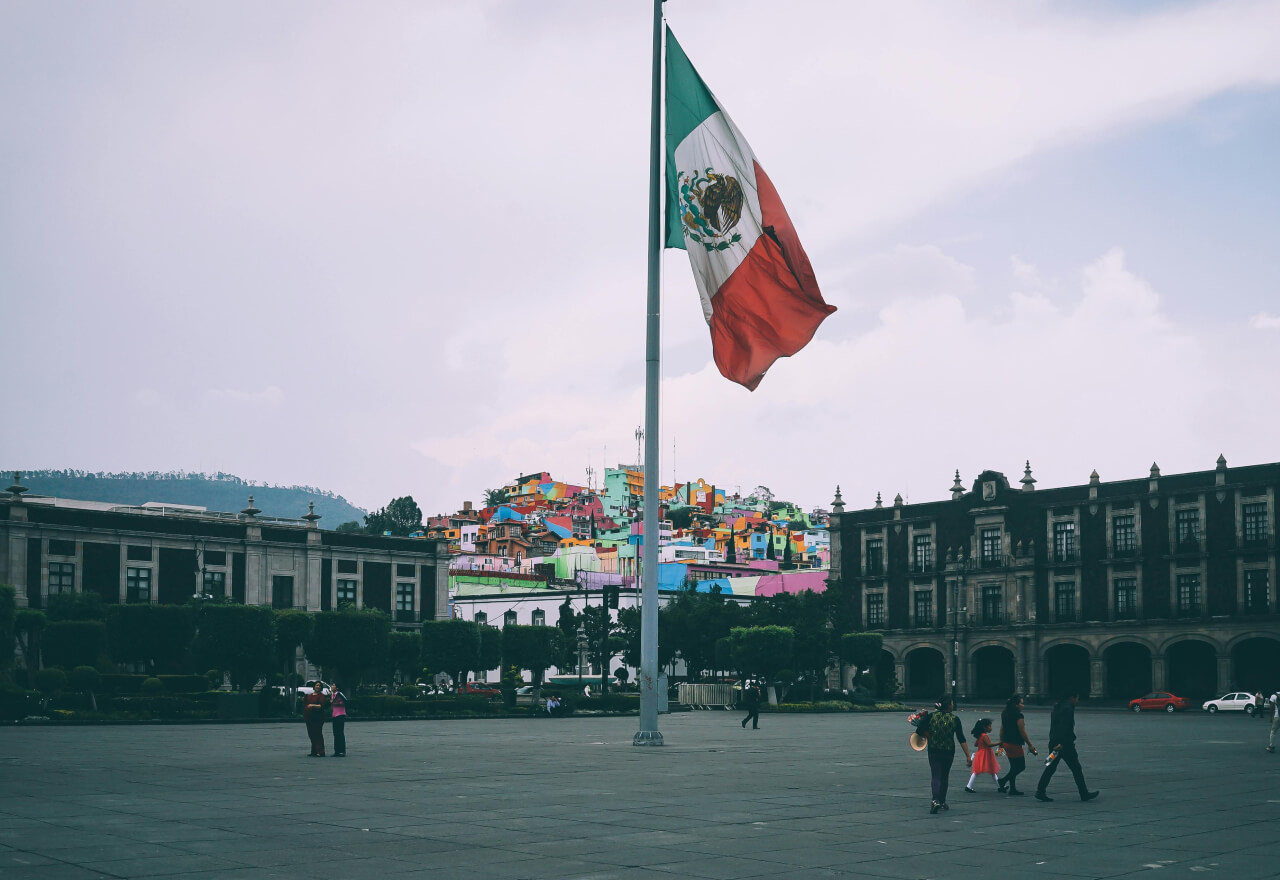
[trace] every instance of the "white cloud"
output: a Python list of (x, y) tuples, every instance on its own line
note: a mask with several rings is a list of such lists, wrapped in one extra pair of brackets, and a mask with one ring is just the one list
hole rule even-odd
[(1274, 316), (1264, 311), (1250, 316), (1249, 320), (1249, 324), (1252, 328), (1260, 330), (1273, 330), (1280, 329), (1280, 316)]

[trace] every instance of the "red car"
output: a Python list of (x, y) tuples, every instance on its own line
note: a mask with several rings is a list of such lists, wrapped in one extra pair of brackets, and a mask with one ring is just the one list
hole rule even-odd
[(482, 682), (468, 681), (456, 692), (459, 694), (470, 694), (481, 695), (489, 697), (496, 697), (501, 696), (501, 691), (497, 688), (493, 687), (486, 683)]
[(1163, 710), (1169, 714), (1177, 710), (1185, 710), (1191, 708), (1191, 701), (1186, 698), (1177, 696), (1167, 692), (1154, 692), (1145, 696), (1131, 701), (1129, 707), (1134, 712)]

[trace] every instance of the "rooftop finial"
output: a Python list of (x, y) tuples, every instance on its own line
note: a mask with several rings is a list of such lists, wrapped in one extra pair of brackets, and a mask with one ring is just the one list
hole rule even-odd
[(1226, 469), (1227, 465), (1227, 462), (1224, 455), (1220, 454), (1216, 462), (1218, 469)]
[(1158, 479), (1160, 476), (1160, 470), (1157, 463), (1153, 462), (1153, 463), (1150, 469), (1150, 479)]
[(1098, 473), (1096, 469), (1091, 472), (1089, 480), (1090, 485), (1098, 485), (1100, 482), (1100, 478)]
[(964, 495), (964, 489), (958, 469), (955, 472), (955, 476), (953, 485), (951, 489), (952, 500), (958, 500)]
[(309, 526), (314, 527), (316, 526), (316, 522), (323, 517), (314, 513), (314, 501), (308, 501), (308, 513), (301, 518), (308, 522)]
[(1027, 459), (1024, 471), (1024, 475), (1021, 481), (1023, 487), (1023, 491), (1033, 491), (1036, 481), (1032, 474), (1029, 462)]
[(877, 491), (876, 499), (874, 507), (878, 509), (882, 507), (881, 492)]
[(22, 474), (18, 471), (13, 471), (13, 484), (5, 490), (16, 500), (21, 501), (21, 495), (29, 490), (20, 484)]
[(256, 517), (262, 511), (254, 506), (254, 497), (251, 493), (248, 498), (248, 506), (240, 512), (242, 514), (250, 518)]
[(832, 503), (832, 513), (844, 513), (845, 506), (841, 494), (840, 486), (837, 485), (834, 499)]
[(903, 506), (903, 496), (899, 493), (895, 495), (894, 506), (899, 508)]

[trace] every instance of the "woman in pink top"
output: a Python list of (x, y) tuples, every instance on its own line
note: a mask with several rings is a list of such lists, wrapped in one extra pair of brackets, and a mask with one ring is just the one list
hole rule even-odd
[(345, 696), (338, 688), (335, 683), (331, 689), (331, 717), (333, 740), (333, 757), (345, 757), (345, 723), (346, 717)]

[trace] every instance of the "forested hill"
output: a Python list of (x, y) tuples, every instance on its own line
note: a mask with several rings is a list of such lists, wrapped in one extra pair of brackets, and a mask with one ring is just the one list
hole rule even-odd
[[(314, 502), (316, 513), (322, 516), (321, 528), (334, 529), (341, 523), (354, 520), (362, 523), (365, 512), (334, 493), (307, 486), (274, 486), (245, 481), (233, 475), (220, 473), (212, 475), (183, 473), (93, 473), (71, 470), (22, 471), (22, 484), (33, 494), (133, 505), (155, 502), (201, 506), (213, 511), (236, 512), (246, 507), (248, 496), (253, 494), (255, 506), (266, 516), (297, 518), (306, 513), (308, 502)], [(11, 481), (13, 468), (0, 472), (4, 479), (0, 491)]]

